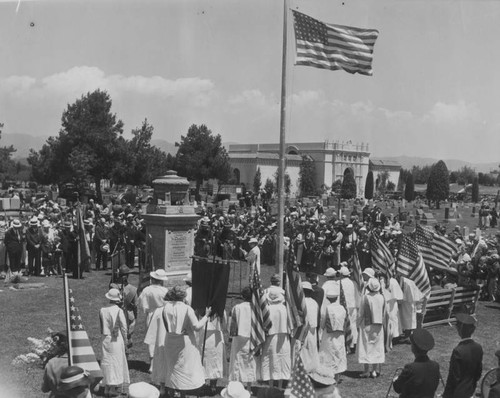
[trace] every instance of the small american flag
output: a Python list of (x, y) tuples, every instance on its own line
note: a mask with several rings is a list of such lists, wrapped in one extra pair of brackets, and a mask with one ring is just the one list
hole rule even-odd
[(290, 262), (286, 268), (286, 274), (285, 297), (288, 316), (289, 328), (293, 337), (301, 342), (303, 342), (307, 334), (309, 327), (307, 321), (307, 307), (305, 302), (305, 298), (302, 286), (300, 273), (292, 268)]
[(324, 23), (300, 12), (293, 11), (296, 45), (296, 65), (303, 65), (332, 70), (343, 70), (349, 73), (358, 73), (371, 76), (373, 74), (372, 65), (374, 46), (379, 33), (376, 29), (365, 29)]
[(458, 251), (454, 243), (445, 237), (433, 231), (423, 227), (417, 224), (415, 232), (415, 239), (423, 258), (424, 262), (427, 267), (432, 267), (444, 270), (449, 270), (452, 255)]
[(362, 291), (363, 284), (361, 267), (357, 249), (355, 249), (353, 254), (352, 261), (352, 277), (359, 290)]
[(69, 365), (79, 366), (81, 368), (89, 372), (95, 379), (102, 379), (103, 375), (98, 363), (87, 333), (83, 325), (82, 318), (79, 309), (75, 305), (75, 301), (72, 290), (68, 285), (67, 276), (64, 274), (64, 281), (66, 309), (68, 329), (69, 355)]
[(413, 280), (415, 284), (425, 296), (430, 290), (430, 282), (425, 265), (416, 243), (412, 238), (405, 234), (402, 239), (398, 252), (396, 270), (397, 273), (409, 279)]
[(265, 343), (266, 334), (272, 326), (267, 300), (262, 288), (259, 274), (255, 266), (252, 277), (252, 289), (251, 312), (250, 350), (251, 354), (259, 355), (261, 346)]
[(391, 275), (391, 270), (393, 267), (395, 261), (393, 256), (386, 244), (382, 241), (377, 231), (375, 230), (370, 238), (370, 249), (373, 267), (381, 272), (384, 276), (386, 280), (389, 280)]
[(312, 383), (305, 370), (303, 362), (300, 355), (297, 355), (292, 375), (291, 382), (291, 387), (290, 398), (314, 398), (316, 395)]
[(346, 302), (345, 294), (342, 285), (343, 284), (339, 282), (340, 287), (340, 291), (339, 302), (344, 308), (346, 312), (345, 325), (344, 324), (345, 340), (345, 346), (350, 348), (353, 342), (352, 326), (350, 322), (349, 314)]

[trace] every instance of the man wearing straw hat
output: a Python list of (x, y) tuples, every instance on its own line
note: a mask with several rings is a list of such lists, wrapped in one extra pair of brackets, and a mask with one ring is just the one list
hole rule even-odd
[[(146, 330), (151, 322), (152, 315), (157, 308), (163, 307), (165, 303), (164, 298), (168, 290), (163, 284), (168, 280), (167, 274), (164, 269), (157, 269), (157, 270), (150, 272), (150, 285), (145, 288), (138, 297), (138, 307), (142, 309), (146, 316)], [(155, 344), (148, 344), (150, 358), (152, 367), (152, 361), (154, 354)], [(151, 372), (152, 368), (150, 367), (149, 371)]]
[(12, 223), (11, 227), (6, 231), (4, 240), (6, 248), (9, 261), (10, 269), (13, 272), (18, 272), (21, 267), (21, 261), (23, 249), (24, 236), (23, 231), (23, 226), (19, 219), (15, 219)]
[(37, 217), (33, 216), (29, 222), (28, 230), (27, 228), (26, 233), (27, 262), (29, 275), (39, 276), (41, 272), (41, 242), (42, 238)]
[(247, 262), (249, 266), (248, 273), (249, 271), (249, 278), (251, 282), (255, 268), (260, 276), (260, 249), (258, 245), (258, 240), (254, 237), (249, 240), (250, 251), (246, 252), (244, 249), (240, 248), (241, 251)]
[(425, 329), (417, 329), (410, 335), (411, 349), (415, 357), (414, 362), (406, 365), (399, 376), (395, 378), (393, 386), (395, 391), (400, 394), (400, 398), (421, 397), (433, 397), (438, 386), (440, 377), (439, 366), (437, 362), (430, 360), (427, 354), (434, 346), (434, 339), (431, 333)]

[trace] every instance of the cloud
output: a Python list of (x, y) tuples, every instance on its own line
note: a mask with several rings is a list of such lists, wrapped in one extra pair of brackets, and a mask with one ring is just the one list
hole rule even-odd
[(61, 98), (67, 101), (71, 101), (85, 93), (99, 89), (108, 91), (112, 97), (121, 97), (133, 95), (146, 96), (185, 102), (197, 106), (206, 106), (215, 94), (215, 84), (210, 80), (196, 77), (182, 78), (172, 80), (157, 76), (148, 77), (137, 75), (132, 76), (114, 75), (106, 75), (104, 71), (96, 67), (78, 66), (62, 72), (56, 73), (38, 80), (27, 76), (13, 76), (0, 80), (0, 86), (3, 91), (3, 95), (18, 95), (30, 93), (31, 96), (36, 96), (41, 99), (52, 98)]
[(440, 124), (450, 125), (461, 124), (465, 122), (476, 122), (480, 120), (480, 112), (475, 103), (468, 104), (464, 101), (460, 101), (456, 103), (451, 103), (437, 102), (428, 113), (429, 114), (424, 115), (424, 121)]
[(272, 109), (279, 107), (279, 103), (276, 98), (272, 95), (266, 95), (258, 89), (251, 89), (249, 90), (245, 90), (235, 95), (229, 96), (228, 100), (228, 104), (238, 107), (239, 105), (249, 106), (253, 108)]
[(10, 77), (0, 80), (0, 89), (5, 93), (9, 93), (16, 96), (22, 95), (32, 87), (36, 83), (36, 79), (28, 76), (10, 76)]

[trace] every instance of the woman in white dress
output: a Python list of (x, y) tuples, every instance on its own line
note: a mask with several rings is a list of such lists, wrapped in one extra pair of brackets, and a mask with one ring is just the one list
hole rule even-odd
[[(358, 325), (359, 331), (357, 348), (358, 362), (364, 365), (364, 371), (361, 375), (362, 378), (373, 377), (371, 378), (380, 377), (381, 364), (385, 362), (384, 330), (383, 325), (385, 314), (385, 301), (383, 296), (380, 292), (380, 282), (375, 278), (370, 278), (367, 283), (367, 288), (361, 302), (358, 317)], [(373, 370), (370, 373), (370, 364)]]
[(251, 310), (250, 302), (252, 297), (251, 288), (248, 286), (242, 289), (241, 294), (244, 301), (234, 306), (231, 311), (231, 315), (228, 322), (229, 340), (231, 343), (231, 347), (228, 379), (231, 381), (238, 381), (247, 385), (247, 388), (250, 387), (251, 383), (257, 381), (257, 365), (255, 356), (250, 353)]
[(313, 373), (319, 366), (318, 343), (317, 335), (319, 307), (316, 301), (311, 296), (313, 292), (311, 282), (305, 281), (302, 283), (307, 311), (306, 320), (309, 326), (307, 334), (304, 340), (303, 346), (300, 351), (300, 355), (303, 362), (305, 371), (308, 373)]
[(203, 386), (205, 382), (204, 371), (201, 360), (200, 351), (197, 344), (195, 333), (201, 330), (206, 324), (211, 313), (211, 308), (206, 308), (206, 313), (199, 321), (197, 318), (193, 309), (183, 302), (186, 295), (184, 287), (176, 286), (165, 295), (166, 303), (163, 308), (162, 319), (166, 330), (165, 345), (165, 362), (164, 366), (165, 370), (164, 379), (166, 387), (176, 390), (183, 391), (196, 390)]
[(319, 351), (319, 361), (322, 368), (331, 370), (336, 380), (338, 382), (339, 374), (347, 370), (347, 361), (344, 330), (346, 320), (348, 315), (346, 309), (339, 303), (338, 298), (340, 294), (340, 286), (331, 286), (325, 293), (328, 303), (326, 310), (325, 319), (321, 326), (323, 330)]
[(120, 307), (122, 298), (119, 290), (112, 288), (106, 293), (105, 297), (109, 300), (111, 305), (100, 309), (100, 316), (101, 334), (103, 335), (101, 368), (104, 376), (102, 382), (105, 387), (105, 396), (118, 396), (119, 394), (117, 390), (118, 386), (130, 383), (129, 372), (125, 350), (127, 342), (127, 325), (124, 312)]
[(402, 333), (399, 310), (399, 306), (403, 299), (403, 293), (399, 284), (395, 278), (390, 278), (388, 283), (382, 282), (382, 293), (384, 297), (386, 305), (386, 321), (385, 319), (386, 327), (386, 350), (389, 351), (393, 349), (393, 339), (398, 338)]
[(209, 380), (210, 385), (213, 391), (214, 391), (217, 385), (217, 380), (224, 378), (226, 371), (225, 367), (226, 361), (226, 353), (224, 341), (223, 330), (227, 322), (225, 311), (222, 319), (215, 314), (207, 321), (206, 333), (205, 337), (205, 329), (201, 329), (198, 334), (198, 345), (200, 352), (204, 349), (204, 353), (202, 353), (204, 370), (205, 374), (205, 379)]
[(267, 293), (268, 306), (272, 325), (266, 337), (261, 356), (261, 380), (268, 381), (272, 387), (275, 380), (278, 383), (277, 388), (281, 387), (282, 380), (289, 380), (291, 376), (291, 356), (290, 337), (288, 331), (288, 322), (287, 311), (284, 302), (284, 297), (282, 293), (282, 289), (278, 286), (272, 286)]
[(162, 394), (165, 392), (165, 375), (166, 371), (165, 367), (166, 361), (165, 357), (166, 353), (165, 347), (166, 331), (162, 318), (163, 311), (163, 307), (158, 307), (153, 313), (145, 336), (144, 343), (150, 346), (154, 346), (154, 350), (151, 365), (152, 370), (151, 373), (151, 380), (156, 385), (160, 385)]

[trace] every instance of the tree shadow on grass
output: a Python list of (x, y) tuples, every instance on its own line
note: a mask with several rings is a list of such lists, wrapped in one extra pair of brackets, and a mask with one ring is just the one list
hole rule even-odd
[(128, 360), (128, 364), (129, 370), (135, 370), (144, 373), (149, 373), (149, 364), (146, 363), (146, 362), (138, 360)]
[(500, 305), (492, 303), (490, 304), (486, 304), (485, 306), (486, 308), (490, 308), (498, 310), (500, 310)]

